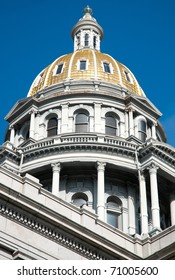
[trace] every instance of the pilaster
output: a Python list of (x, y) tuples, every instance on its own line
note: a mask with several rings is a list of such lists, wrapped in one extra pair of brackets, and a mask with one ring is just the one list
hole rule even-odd
[(59, 196), (59, 192), (60, 178), (60, 173), (61, 167), (59, 162), (57, 163), (53, 163), (51, 164), (52, 168), (52, 194), (53, 194), (57, 196)]
[(105, 187), (105, 169), (106, 163), (102, 162), (97, 162), (97, 213), (100, 220), (105, 221), (105, 203), (104, 199)]

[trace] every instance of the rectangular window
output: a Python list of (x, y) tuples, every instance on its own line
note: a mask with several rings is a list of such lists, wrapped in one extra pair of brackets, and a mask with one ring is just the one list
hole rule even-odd
[(130, 84), (132, 81), (129, 73), (125, 71), (124, 71), (126, 79)]
[(106, 73), (111, 73), (110, 68), (110, 67), (109, 63), (104, 62), (103, 65), (105, 74)]
[(80, 63), (80, 70), (86, 70), (86, 60), (81, 60)]
[(57, 69), (56, 74), (60, 74), (62, 72), (63, 64), (59, 64)]

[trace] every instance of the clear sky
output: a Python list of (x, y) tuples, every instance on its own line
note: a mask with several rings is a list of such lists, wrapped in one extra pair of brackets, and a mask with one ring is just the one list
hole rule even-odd
[(165, 130), (168, 139), (168, 143), (175, 147), (175, 0), (107, 0), (68, 0), (64, 1), (56, 0), (6, 0), (0, 2), (0, 59), (1, 63), (0, 78), (0, 94), (1, 98), (0, 107), (0, 144), (3, 143), (5, 131), (7, 124), (4, 120), (5, 116), (16, 102), (18, 100), (26, 97), (31, 84), (38, 73), (57, 58), (62, 55), (73, 51), (73, 43), (70, 35), (70, 31), (73, 26), (82, 16), (82, 11), (87, 4), (93, 9), (93, 15), (104, 29), (105, 35), (101, 45), (101, 51), (110, 54), (117, 60), (126, 65), (135, 75), (146, 95), (155, 106), (161, 111), (163, 115), (160, 120)]

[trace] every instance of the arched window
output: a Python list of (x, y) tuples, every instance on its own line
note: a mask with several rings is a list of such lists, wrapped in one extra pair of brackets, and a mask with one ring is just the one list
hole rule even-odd
[(141, 119), (141, 120), (138, 121), (138, 138), (143, 142), (147, 141), (146, 140), (147, 135), (146, 132), (146, 121)]
[(86, 33), (85, 36), (84, 40), (84, 44), (85, 46), (89, 46), (89, 34)]
[(77, 114), (75, 118), (75, 132), (88, 132), (89, 128), (89, 116), (87, 112), (81, 112), (77, 113)]
[(106, 115), (105, 126), (105, 134), (116, 136), (117, 134), (117, 122), (116, 118), (113, 117), (115, 116), (110, 115)]
[(106, 209), (107, 207), (107, 223), (117, 228), (122, 228), (121, 213), (122, 213), (121, 211), (122, 207), (121, 209), (122, 204), (121, 200), (117, 197), (113, 196), (109, 196), (107, 200)]
[(75, 193), (72, 197), (72, 203), (78, 207), (83, 207), (83, 205), (88, 205), (88, 198), (86, 194), (79, 192), (80, 193)]
[(55, 117), (53, 117), (49, 119), (47, 129), (47, 135), (48, 137), (57, 135), (58, 123), (57, 118)]

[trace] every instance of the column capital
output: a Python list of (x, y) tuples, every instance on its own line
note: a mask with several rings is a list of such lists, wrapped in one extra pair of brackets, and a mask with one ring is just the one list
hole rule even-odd
[(60, 172), (61, 168), (60, 162), (56, 163), (51, 163), (51, 165), (53, 172)]
[(106, 163), (102, 162), (99, 162), (98, 160), (97, 165), (97, 170), (100, 171), (104, 171), (105, 169)]
[(126, 108), (126, 111), (131, 112), (135, 112), (135, 110), (132, 106), (128, 106), (130, 107)]
[(156, 174), (158, 169), (160, 168), (154, 163), (151, 163), (150, 166), (147, 167), (147, 169), (148, 169), (150, 174), (156, 173), (154, 174)]
[(61, 105), (62, 109), (67, 108), (68, 108), (68, 107), (70, 103), (68, 102), (63, 103)]
[(29, 112), (30, 115), (34, 114), (38, 112), (36, 109), (31, 109)]
[(13, 130), (14, 129), (14, 125), (10, 125), (9, 128), (9, 130)]
[(40, 111), (36, 111), (36, 115), (39, 116), (40, 116)]

